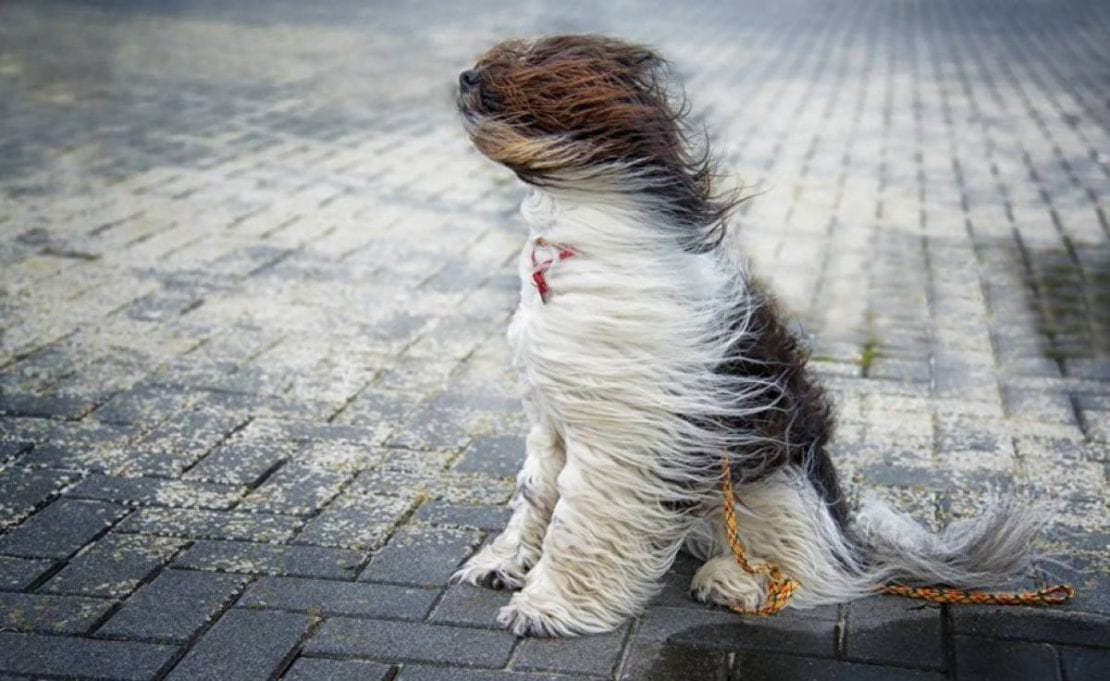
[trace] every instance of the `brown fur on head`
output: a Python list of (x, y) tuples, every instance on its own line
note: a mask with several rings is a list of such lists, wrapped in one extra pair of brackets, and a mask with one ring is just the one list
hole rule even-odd
[(506, 41), (495, 46), (460, 76), (458, 104), (473, 142), (483, 154), (513, 170), (523, 181), (539, 185), (589, 187), (605, 177), (607, 187), (619, 186), (628, 191), (650, 193), (653, 207), (679, 222), (700, 228), (703, 237), (719, 241), (725, 216), (736, 203), (734, 196), (717, 197), (713, 189), (714, 169), (707, 154), (694, 151), (683, 98), (670, 94), (667, 63), (648, 48), (610, 38), (585, 35), (562, 35), (530, 41)]

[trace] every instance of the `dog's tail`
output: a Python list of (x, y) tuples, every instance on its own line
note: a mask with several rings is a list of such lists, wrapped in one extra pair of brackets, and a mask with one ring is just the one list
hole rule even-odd
[(938, 533), (932, 533), (908, 515), (892, 508), (878, 499), (868, 499), (853, 520), (848, 533), (863, 553), (863, 562), (873, 571), (876, 581), (914, 586), (943, 585), (959, 589), (988, 589), (1006, 585), (1028, 572), (1035, 556), (1031, 545), (1046, 523), (1048, 515), (1042, 508), (1009, 498), (994, 502), (983, 512), (974, 517), (955, 521)]

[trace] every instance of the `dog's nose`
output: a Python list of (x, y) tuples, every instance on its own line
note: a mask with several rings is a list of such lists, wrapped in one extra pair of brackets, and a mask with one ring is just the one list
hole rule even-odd
[(466, 91), (478, 85), (480, 81), (479, 73), (475, 70), (465, 70), (459, 76), (459, 85), (461, 90)]

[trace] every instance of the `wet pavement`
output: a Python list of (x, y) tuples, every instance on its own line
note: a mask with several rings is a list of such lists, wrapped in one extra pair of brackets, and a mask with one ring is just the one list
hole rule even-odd
[[(260, 2), (16, 2), (0, 4), (0, 671), (14, 678), (245, 678), (536, 681), (540, 679), (1102, 679), (1110, 675), (1110, 525), (1106, 478), (1110, 448), (1110, 7), (1098, 2), (819, 2), (698, 4)], [(649, 42), (673, 59), (730, 170), (759, 192), (734, 221), (746, 254), (809, 338), (816, 371), (838, 402), (837, 460), (854, 496), (874, 491), (934, 526), (975, 513), (994, 492), (1024, 494), (1057, 510), (1043, 547), (1063, 560), (1040, 569), (1080, 588), (1075, 604), (1053, 610), (926, 606), (887, 597), (756, 621), (701, 607), (684, 594), (695, 564), (683, 558), (649, 612), (612, 635), (569, 641), (518, 640), (493, 627), (505, 594), (445, 584), (453, 568), (500, 527), (522, 449), (522, 422), (503, 332), (518, 291), (512, 262), (524, 233), (515, 212), (521, 188), (468, 147), (452, 109), (454, 75), (501, 37), (594, 30)]]

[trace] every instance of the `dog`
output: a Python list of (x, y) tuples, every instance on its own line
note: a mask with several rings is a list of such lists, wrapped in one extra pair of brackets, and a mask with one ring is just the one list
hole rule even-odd
[(666, 61), (646, 47), (607, 37), (570, 35), (499, 43), (459, 76), (457, 103), (468, 136), (482, 154), (511, 170), (531, 189), (520, 209), (531, 232), (519, 256), (520, 300), (508, 330), (527, 417), (526, 455), (510, 505), (513, 511), (504, 531), (459, 568), (454, 580), (517, 591), (499, 614), (498, 623), (518, 635), (567, 636), (610, 631), (644, 610), (682, 546), (703, 562), (690, 584), (692, 595), (704, 603), (755, 608), (767, 595), (763, 578), (743, 572), (731, 553), (722, 513), (722, 456), (729, 462), (740, 536), (752, 557), (777, 564), (800, 585), (791, 605), (804, 608), (862, 597), (887, 582), (983, 587), (1001, 584), (1030, 567), (1029, 545), (1043, 521), (1037, 511), (1011, 502), (933, 535), (911, 518), (873, 499), (852, 515), (826, 447), (834, 424), (830, 401), (806, 371), (807, 351), (783, 322), (774, 302), (730, 249), (726, 220), (742, 197), (725, 190)]

